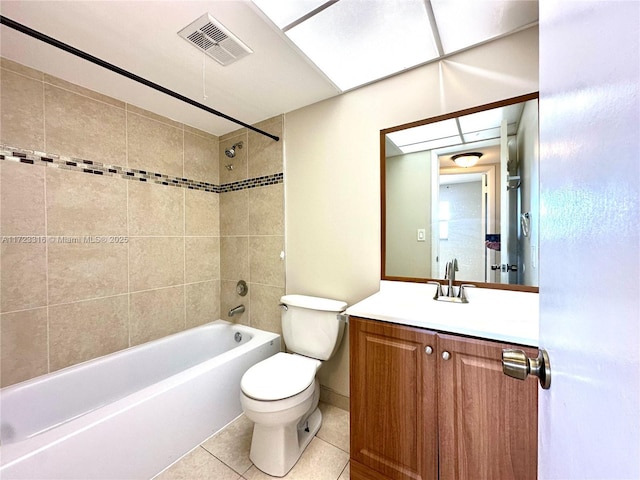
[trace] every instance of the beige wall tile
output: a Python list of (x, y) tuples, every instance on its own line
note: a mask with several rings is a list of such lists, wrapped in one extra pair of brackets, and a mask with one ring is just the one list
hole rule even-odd
[(184, 124), (183, 127), (185, 132), (191, 133), (217, 142), (219, 139), (219, 137), (210, 133), (204, 131), (193, 127), (189, 125)]
[(46, 306), (47, 302), (47, 286), (46, 243), (2, 243), (0, 247), (0, 283), (1, 291), (0, 296), (2, 312)]
[(284, 248), (284, 237), (278, 236), (253, 236), (249, 238), (249, 250), (250, 282), (280, 287), (285, 287), (285, 268), (284, 261), (279, 257)]
[(185, 131), (184, 136), (184, 177), (213, 184), (218, 184), (219, 180), (218, 141), (210, 138), (198, 135)]
[(210, 322), (221, 318), (220, 315), (220, 306), (219, 302), (220, 290), (220, 281), (216, 280), (190, 284), (185, 285), (186, 309), (186, 327), (190, 328)]
[(23, 65), (10, 60), (0, 56), (0, 67), (9, 71), (20, 74), (33, 79), (37, 80), (42, 81), (44, 76), (42, 72)]
[(3, 236), (28, 235), (45, 235), (46, 231), (45, 224), (45, 193), (44, 182), (45, 168), (37, 166), (5, 161), (0, 166), (0, 197), (1, 201), (0, 232)]
[(273, 135), (280, 137), (280, 141), (276, 141), (259, 133), (249, 130), (248, 133), (249, 155), (248, 170), (248, 177), (252, 178), (279, 173), (283, 171), (283, 117), (280, 115), (271, 119), (255, 124), (254, 126)]
[(127, 284), (128, 244), (103, 243), (56, 243), (48, 245), (48, 273), (49, 299), (50, 305), (103, 297), (127, 293)]
[(184, 280), (184, 239), (180, 237), (130, 237), (130, 243), (129, 261), (130, 275), (129, 279), (131, 292), (183, 284)]
[(185, 190), (185, 235), (190, 236), (219, 236), (219, 198), (218, 194), (203, 191), (193, 190)]
[(130, 294), (130, 342), (132, 346), (147, 342), (155, 339), (181, 331), (185, 328), (185, 307), (184, 286), (178, 286)]
[(0, 315), (0, 337), (1, 367), (0, 376), (1, 382), (0, 386), (3, 387), (41, 375), (48, 372), (47, 327), (47, 308), (28, 310)]
[[(219, 146), (219, 159), (220, 165), (219, 170), (220, 180), (220, 184), (226, 184), (248, 179), (248, 147), (247, 136), (246, 132), (238, 136), (234, 136), (227, 139), (220, 139)], [(242, 142), (242, 148), (237, 148), (235, 157), (230, 158), (225, 155), (225, 150), (237, 142)], [(230, 171), (226, 166), (231, 164), (233, 167)]]
[(248, 284), (251, 292), (251, 314), (250, 325), (256, 328), (276, 333), (282, 335), (280, 299), (285, 293), (284, 287), (277, 287), (254, 284)]
[(125, 110), (45, 83), (45, 110), (46, 152), (72, 156), (108, 164), (123, 165), (126, 153)]
[(115, 296), (49, 307), (49, 314), (50, 367), (52, 371), (120, 350), (128, 347), (129, 336), (128, 327), (128, 295)]
[(230, 192), (225, 192), (220, 194), (220, 235), (249, 235), (249, 189)]
[(161, 185), (130, 181), (128, 188), (129, 236), (171, 236), (184, 234), (184, 195), (185, 189), (168, 187)]
[(125, 109), (125, 103), (112, 97), (107, 96), (72, 83), (51, 75), (44, 74), (44, 82), (71, 92), (117, 107), (121, 109)]
[(129, 112), (127, 112), (127, 121), (128, 166), (132, 168), (179, 177), (183, 177), (183, 130), (148, 118)]
[[(250, 324), (251, 290), (247, 295), (243, 297), (237, 294), (236, 289), (237, 281), (228, 281), (222, 280), (220, 283), (220, 318), (227, 321), (246, 325)], [(228, 317), (229, 310), (241, 304), (245, 306), (245, 313), (237, 314), (232, 317)]]
[(211, 280), (219, 280), (220, 276), (220, 241), (219, 237), (185, 237), (185, 279), (186, 283), (190, 283)]
[(229, 280), (237, 282), (242, 279), (248, 282), (249, 276), (249, 272), (248, 237), (221, 237), (220, 242), (220, 275), (222, 280)]
[(139, 115), (147, 118), (153, 120), (172, 126), (179, 129), (183, 129), (184, 125), (181, 123), (170, 119), (166, 117), (152, 112), (136, 106), (131, 104), (126, 105), (127, 112)]
[(3, 69), (0, 72), (0, 142), (11, 146), (41, 151), (45, 149), (44, 134), (44, 97), (43, 82)]
[(47, 219), (48, 235), (63, 236), (100, 235), (127, 236), (127, 181), (119, 178), (107, 177), (55, 168), (46, 168), (47, 190)]
[(284, 184), (278, 184), (255, 188), (248, 190), (249, 202), (249, 235), (284, 235)]
[[(244, 127), (242, 127), (227, 133), (219, 137), (220, 142), (221, 141), (226, 141), (236, 137), (246, 136), (248, 129)], [(243, 139), (245, 138), (240, 138)]]

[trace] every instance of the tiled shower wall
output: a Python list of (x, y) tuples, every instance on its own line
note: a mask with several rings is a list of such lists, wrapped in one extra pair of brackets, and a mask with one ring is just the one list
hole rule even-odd
[[(279, 332), (278, 298), (284, 291), (284, 267), (280, 257), (283, 240), (282, 143), (257, 137), (243, 129), (220, 138), (1, 58), (0, 140), (5, 156), (0, 165), (0, 384), (4, 386), (226, 316), (229, 307), (244, 302), (248, 312), (232, 320)], [(224, 157), (224, 147), (242, 138), (243, 148), (235, 159)], [(235, 284), (241, 277), (249, 283), (249, 296), (242, 298), (235, 293)], [(278, 117), (261, 124), (281, 136), (282, 118)], [(235, 162), (232, 171), (225, 168), (230, 160)]]

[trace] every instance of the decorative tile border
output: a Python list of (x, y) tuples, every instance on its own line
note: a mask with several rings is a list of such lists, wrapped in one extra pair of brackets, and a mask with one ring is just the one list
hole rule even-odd
[(284, 181), (283, 173), (268, 175), (226, 184), (219, 185), (142, 170), (125, 168), (115, 165), (110, 165), (99, 162), (72, 157), (68, 157), (21, 149), (0, 144), (0, 161), (12, 161), (27, 164), (38, 165), (76, 171), (91, 174), (118, 177), (131, 180), (216, 193), (222, 193), (278, 184)]

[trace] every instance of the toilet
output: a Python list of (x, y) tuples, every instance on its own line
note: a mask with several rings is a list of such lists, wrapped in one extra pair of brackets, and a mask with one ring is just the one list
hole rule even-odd
[(293, 467), (320, 427), (323, 416), (318, 408), (319, 396), (319, 385), (316, 374), (323, 362), (333, 356), (340, 344), (344, 331), (345, 324), (337, 315), (348, 307), (346, 302), (302, 295), (286, 295), (281, 297), (283, 338), (289, 353), (281, 352), (260, 362), (248, 369), (241, 379), (241, 403), (244, 413), (254, 424), (250, 454), (250, 458), (256, 467), (271, 476), (282, 477)]

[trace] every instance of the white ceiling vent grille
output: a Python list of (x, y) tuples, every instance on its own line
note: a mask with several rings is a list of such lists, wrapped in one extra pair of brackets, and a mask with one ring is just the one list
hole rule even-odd
[(208, 55), (224, 66), (228, 65), (252, 53), (251, 49), (209, 14), (205, 14), (177, 33), (194, 46)]

